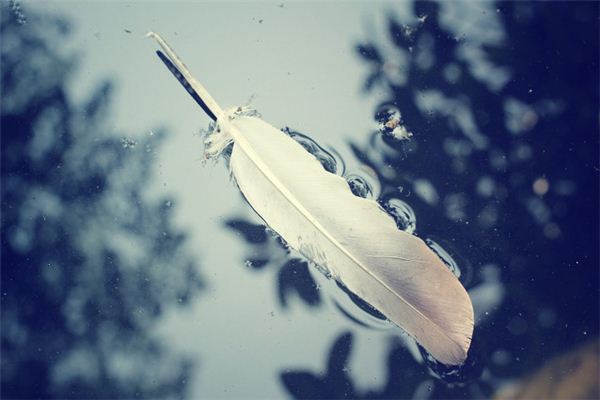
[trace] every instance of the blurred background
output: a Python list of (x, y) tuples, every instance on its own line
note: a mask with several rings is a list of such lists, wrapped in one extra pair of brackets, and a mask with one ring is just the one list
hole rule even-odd
[[(599, 215), (598, 3), (594, 2), (121, 2), (1, 1), (1, 194), (2, 198), (1, 333), (1, 398), (501, 398), (598, 397)], [(143, 37), (149, 29), (161, 34), (223, 107), (251, 104), (267, 121), (291, 134), (347, 179), (356, 194), (377, 199), (403, 229), (424, 238), (468, 288), (477, 315), (473, 342), (466, 364), (456, 369), (438, 364), (399, 329), (317, 271), (264, 227), (230, 180), (225, 161), (203, 163), (203, 133), (210, 121), (155, 56), (156, 43)], [(398, 122), (414, 135), (408, 140), (396, 140), (388, 121)]]

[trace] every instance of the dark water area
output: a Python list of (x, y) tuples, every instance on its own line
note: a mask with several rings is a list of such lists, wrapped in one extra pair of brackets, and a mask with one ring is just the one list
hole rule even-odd
[[(344, 176), (355, 195), (375, 199), (396, 221), (399, 228), (423, 238), (449, 266), (469, 292), (475, 308), (475, 328), (467, 362), (458, 368), (441, 365), (410, 339), (394, 333), (384, 360), (385, 373), (371, 389), (357, 383), (350, 366), (360, 331), (392, 329), (381, 314), (341, 285), (334, 284), (258, 220), (230, 213), (218, 225), (231, 234), (246, 257), (244, 275), (273, 277), (274, 301), (281, 310), (299, 309), (313, 313), (330, 306), (350, 324), (333, 339), (322, 338), (329, 351), (314, 356), (323, 365), (318, 369), (292, 364), (271, 376), (289, 398), (489, 398), (510, 383), (520, 380), (558, 356), (599, 338), (599, 176), (599, 127), (598, 2), (498, 2), (473, 13), (436, 2), (411, 2), (412, 20), (386, 16), (383, 37), (375, 36), (353, 44), (352, 50), (366, 71), (361, 96), (378, 98), (379, 105), (372, 110), (373, 131), (355, 134), (348, 141), (352, 160), (292, 127), (283, 129), (319, 159), (326, 170)], [(169, 139), (169, 132), (158, 130), (135, 140), (107, 125), (114, 88), (112, 82), (98, 82), (86, 101), (77, 103), (66, 93), (70, 75), (79, 57), (55, 46), (72, 33), (68, 19), (47, 16), (13, 2), (3, 2), (0, 39), (2, 83), (1, 120), (2, 265), (1, 274), (1, 398), (196, 398), (194, 371), (211, 369), (211, 362), (174, 350), (151, 331), (170, 313), (207, 300), (212, 268), (190, 251), (189, 233), (174, 223), (177, 196), (146, 197), (158, 149)], [(482, 28), (487, 35), (473, 36), (472, 30), (489, 11), (499, 24)], [(246, 378), (231, 376), (223, 378), (223, 386)]]

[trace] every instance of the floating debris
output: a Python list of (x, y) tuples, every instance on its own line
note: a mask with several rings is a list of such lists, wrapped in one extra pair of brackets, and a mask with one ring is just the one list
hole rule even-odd
[(124, 149), (132, 149), (136, 147), (138, 143), (136, 140), (128, 138), (122, 138), (121, 140), (121, 144)]
[(24, 25), (27, 21), (26, 17), (20, 6), (20, 4), (15, 0), (10, 0), (10, 7), (15, 17), (18, 24), (20, 25)]
[(383, 135), (392, 137), (397, 140), (407, 140), (414, 135), (409, 131), (406, 128), (402, 123), (401, 113), (397, 107), (388, 105), (379, 107), (375, 115), (375, 118), (378, 123), (378, 129)]

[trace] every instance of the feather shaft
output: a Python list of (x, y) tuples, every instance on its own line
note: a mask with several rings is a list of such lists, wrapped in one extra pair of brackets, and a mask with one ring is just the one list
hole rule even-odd
[(172, 49), (164, 40), (161, 36), (153, 32), (148, 32), (145, 37), (150, 37), (156, 40), (167, 55), (170, 62), (173, 63), (199, 97), (206, 105), (212, 114), (217, 118), (221, 117), (224, 114), (222, 109), (210, 94), (193, 76), (187, 67)]

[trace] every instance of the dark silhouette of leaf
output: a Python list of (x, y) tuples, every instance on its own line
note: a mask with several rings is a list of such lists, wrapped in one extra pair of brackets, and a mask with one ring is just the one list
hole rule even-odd
[(281, 378), (284, 385), (288, 391), (294, 398), (301, 399), (324, 399), (328, 398), (326, 394), (329, 390), (325, 382), (319, 377), (311, 373), (303, 371), (297, 372), (285, 372), (281, 374)]
[(287, 307), (289, 294), (296, 293), (308, 305), (313, 307), (319, 305), (321, 300), (320, 295), (315, 282), (310, 274), (308, 265), (305, 261), (294, 258), (285, 263), (280, 270), (278, 276), (278, 288), (279, 300), (283, 307)]
[(226, 220), (225, 225), (234, 230), (238, 232), (248, 243), (252, 244), (256, 244), (265, 243), (267, 239), (267, 235), (264, 225), (254, 224), (242, 219), (231, 219), (227, 221)]
[(264, 268), (269, 262), (269, 260), (267, 259), (248, 259), (246, 265), (251, 268), (256, 270), (260, 270)]
[(343, 374), (348, 362), (352, 345), (352, 333), (346, 332), (338, 337), (330, 350), (327, 368), (327, 374), (332, 375)]
[(363, 58), (368, 61), (381, 63), (381, 57), (378, 51), (373, 45), (368, 44), (366, 45), (358, 45), (356, 48), (357, 53)]
[(367, 92), (373, 89), (376, 83), (381, 79), (381, 75), (380, 71), (376, 71), (371, 74), (368, 77), (365, 81), (365, 83), (363, 86), (363, 91)]
[(349, 333), (344, 333), (337, 338), (330, 351), (327, 369), (324, 375), (320, 376), (306, 371), (286, 371), (281, 374), (281, 378), (288, 391), (294, 398), (303, 399), (338, 399), (347, 398), (349, 399), (357, 397), (347, 371), (347, 364), (352, 345), (352, 335)]
[(413, 45), (413, 40), (414, 38), (411, 33), (411, 29), (417, 29), (412, 26), (404, 26), (392, 19), (388, 21), (390, 37), (393, 43), (398, 47), (403, 48), (407, 48)]

